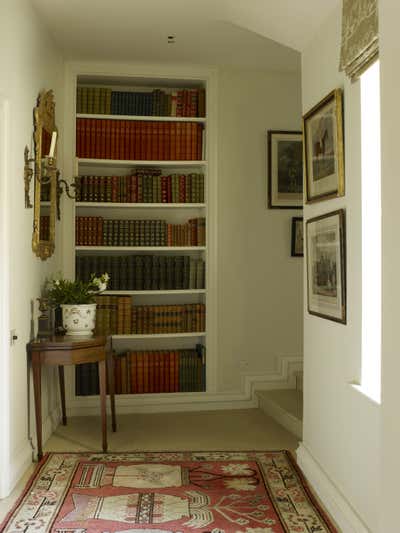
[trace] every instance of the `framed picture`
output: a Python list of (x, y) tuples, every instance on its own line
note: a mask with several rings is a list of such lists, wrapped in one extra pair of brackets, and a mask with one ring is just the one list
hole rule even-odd
[(304, 253), (303, 252), (303, 217), (292, 217), (291, 238), (291, 257), (303, 257)]
[(268, 147), (268, 207), (272, 208), (291, 209), (302, 208), (303, 204), (303, 160), (302, 156), (303, 152), (302, 132), (294, 131), (283, 131), (269, 130), (267, 135)]
[(308, 313), (346, 324), (346, 266), (345, 251), (346, 247), (345, 240), (345, 211), (342, 209), (308, 220), (306, 224), (307, 259)]
[(303, 121), (306, 200), (308, 204), (314, 202), (344, 195), (344, 158), (343, 135), (342, 89), (335, 89), (304, 116)]

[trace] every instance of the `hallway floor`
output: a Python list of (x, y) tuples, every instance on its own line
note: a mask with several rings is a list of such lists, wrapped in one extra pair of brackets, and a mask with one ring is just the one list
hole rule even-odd
[[(197, 412), (121, 415), (117, 417), (117, 433), (108, 433), (109, 451), (169, 451), (190, 450), (194, 451), (211, 450), (270, 450), (287, 449), (294, 452), (298, 444), (298, 439), (259, 409), (246, 409), (244, 410)], [(44, 451), (70, 452), (75, 451), (99, 451), (101, 447), (101, 432), (100, 417), (76, 417), (70, 419), (67, 426), (60, 426), (47, 442)], [(35, 465), (31, 466), (10, 497), (0, 501), (0, 521), (4, 518), (21, 492)]]

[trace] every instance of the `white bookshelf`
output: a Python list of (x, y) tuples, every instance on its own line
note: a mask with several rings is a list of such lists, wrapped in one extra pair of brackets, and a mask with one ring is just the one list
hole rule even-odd
[(83, 118), (113, 120), (143, 121), (162, 122), (190, 122), (206, 124), (207, 120), (205, 117), (180, 117), (158, 116), (129, 115), (117, 115), (95, 114), (91, 114), (77, 113), (75, 118)]
[[(207, 117), (185, 117), (135, 116), (74, 113), (76, 87), (82, 78), (84, 85), (119, 86), (110, 82), (121, 78), (121, 72), (110, 65), (105, 65), (100, 76), (88, 65), (71, 64), (67, 69), (68, 82), (71, 90), (67, 104), (71, 112), (71, 122), (66, 124), (66, 135), (70, 131), (70, 141), (66, 142), (66, 154), (70, 149), (64, 171), (68, 175), (89, 175), (104, 176), (129, 174), (136, 167), (158, 167), (165, 173), (184, 173), (199, 172), (205, 175), (205, 201), (201, 203), (148, 203), (70, 202), (63, 200), (64, 205), (68, 203), (72, 207), (69, 226), (67, 216), (63, 226), (64, 242), (70, 242), (73, 253), (66, 259), (64, 273), (73, 277), (75, 269), (75, 256), (84, 254), (115, 255), (133, 254), (192, 255), (196, 258), (202, 257), (206, 264), (206, 289), (158, 290), (108, 290), (103, 295), (116, 296), (131, 296), (138, 305), (167, 305), (191, 303), (204, 303), (206, 307), (206, 332), (192, 332), (161, 334), (112, 335), (113, 348), (117, 350), (138, 350), (189, 349), (199, 343), (206, 345), (207, 357), (206, 377), (207, 391), (203, 394), (213, 394), (216, 389), (216, 242), (216, 148), (215, 110), (213, 100), (216, 94), (215, 72), (205, 68), (199, 75), (187, 68), (187, 74), (168, 73), (166, 68), (162, 75), (152, 74), (147, 76), (150, 86), (158, 79), (160, 85), (174, 86), (176, 78), (177, 87), (184, 87), (189, 79), (189, 87), (204, 85), (207, 95)], [(75, 123), (77, 118), (171, 122), (196, 122), (204, 125), (203, 152), (206, 156), (203, 160), (118, 160), (75, 157)], [(194, 217), (206, 217), (206, 246), (162, 247), (142, 246), (138, 247), (112, 246), (76, 246), (74, 240), (74, 222), (76, 216), (101, 216), (105, 218), (137, 219), (144, 218), (164, 218), (167, 222), (180, 224)], [(140, 66), (124, 74), (125, 86), (131, 78), (133, 87), (138, 78), (142, 84), (146, 78)], [(84, 405), (86, 398), (74, 396), (72, 383), (69, 389), (74, 398), (74, 405)], [(161, 393), (153, 394), (167, 399), (180, 394), (184, 395), (188, 392), (165, 394)], [(137, 401), (138, 394), (131, 401)], [(150, 395), (140, 395), (144, 399)]]
[(207, 205), (204, 203), (130, 203), (108, 202), (76, 202), (75, 205), (76, 208), (90, 208), (113, 209), (121, 208), (124, 209), (183, 209), (204, 209)]
[(200, 160), (196, 161), (192, 160), (187, 161), (179, 160), (170, 161), (166, 160), (121, 160), (107, 159), (85, 158), (77, 158), (77, 162), (79, 166), (89, 167), (102, 167), (106, 168), (111, 167), (143, 167), (147, 166), (151, 167), (168, 168), (198, 168), (207, 166), (208, 161), (204, 160)]

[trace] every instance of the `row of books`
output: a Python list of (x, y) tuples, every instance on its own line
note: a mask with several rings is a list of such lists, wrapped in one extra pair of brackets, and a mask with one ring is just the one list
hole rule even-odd
[(76, 245), (83, 246), (205, 246), (205, 217), (190, 219), (184, 224), (171, 224), (163, 220), (143, 220), (105, 219), (101, 217), (77, 216), (75, 226)]
[(78, 118), (76, 125), (76, 156), (82, 158), (88, 158), (122, 160), (204, 160), (203, 147), (203, 125), (199, 123), (189, 122), (129, 121), (125, 120), (95, 119)]
[(133, 306), (131, 296), (96, 296), (97, 305), (96, 318), (96, 334), (103, 335), (160, 334), (194, 332), (205, 332), (205, 305), (200, 303), (194, 304)]
[(50, 239), (50, 216), (48, 215), (41, 215), (40, 218), (39, 232), (40, 240), (43, 241), (49, 241)]
[(76, 201), (81, 202), (152, 203), (204, 203), (204, 175), (199, 173), (181, 174), (161, 175), (161, 169), (136, 169), (134, 174), (126, 176), (81, 176), (76, 179)]
[(125, 91), (116, 91), (102, 87), (85, 87), (79, 86), (77, 90), (76, 109), (77, 113), (83, 113), (143, 116), (195, 117), (205, 117), (205, 89), (180, 89), (169, 91), (154, 88), (151, 92)]
[[(198, 344), (195, 349), (185, 350), (139, 351), (131, 351), (115, 355), (113, 361), (114, 369), (114, 386), (115, 394), (136, 394), (182, 392), (198, 392), (206, 390), (206, 354), (204, 345)], [(99, 393), (98, 369), (97, 362), (75, 366), (75, 395), (93, 395)]]
[(76, 260), (76, 279), (88, 282), (93, 272), (99, 276), (106, 271), (110, 277), (108, 290), (174, 290), (205, 289), (205, 263), (203, 259), (197, 259), (189, 256), (141, 255), (113, 256), (97, 256), (93, 255), (85, 256), (77, 255)]

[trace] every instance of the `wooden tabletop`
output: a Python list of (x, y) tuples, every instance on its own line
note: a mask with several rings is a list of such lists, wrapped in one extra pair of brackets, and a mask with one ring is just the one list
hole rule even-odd
[(51, 350), (67, 350), (85, 348), (89, 348), (97, 346), (102, 346), (106, 344), (107, 340), (105, 336), (55, 336), (45, 339), (35, 339), (29, 342), (27, 346), (28, 350), (38, 350), (42, 351)]

